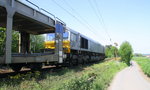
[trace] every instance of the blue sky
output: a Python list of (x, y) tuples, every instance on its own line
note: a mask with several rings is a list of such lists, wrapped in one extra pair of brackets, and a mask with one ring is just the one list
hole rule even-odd
[[(63, 20), (67, 25), (69, 27), (95, 40), (100, 42), (101, 44), (106, 45), (116, 42), (120, 45), (123, 41), (129, 41), (134, 49), (134, 53), (150, 53), (150, 41), (149, 36), (150, 38), (150, 1), (148, 0), (29, 0), (32, 2), (36, 4), (40, 7), (52, 13), (56, 16)], [(97, 2), (97, 4), (101, 14), (97, 13), (103, 17), (98, 18), (91, 5), (97, 5), (93, 2)], [(56, 3), (53, 2), (55, 1), (64, 8), (68, 11), (74, 16), (79, 19), (79, 21), (70, 15), (56, 4)], [(106, 29), (103, 28), (106, 27), (107, 29), (108, 34), (106, 33)], [(109, 37), (110, 36), (112, 40), (112, 42), (111, 43)], [(74, 9), (72, 11), (71, 7), (72, 8)], [(102, 21), (103, 18), (104, 24)], [(89, 24), (87, 26), (86, 22), (87, 23)]]

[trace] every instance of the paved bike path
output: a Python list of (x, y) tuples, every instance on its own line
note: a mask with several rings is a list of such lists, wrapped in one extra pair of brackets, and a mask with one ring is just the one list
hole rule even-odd
[(117, 74), (114, 79), (110, 85), (111, 86), (107, 89), (110, 90), (150, 90), (150, 82), (144, 78), (144, 74), (143, 76), (139, 69), (138, 64), (137, 66), (136, 62), (132, 62), (132, 66), (126, 68)]

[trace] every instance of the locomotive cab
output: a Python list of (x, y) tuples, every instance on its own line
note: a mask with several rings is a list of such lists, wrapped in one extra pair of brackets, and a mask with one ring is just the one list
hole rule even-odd
[[(55, 33), (50, 33), (46, 35), (45, 42), (45, 49), (49, 51), (54, 51), (56, 42), (55, 37)], [(62, 40), (63, 44), (63, 52), (66, 53), (70, 53), (70, 38), (69, 40), (70, 32), (69, 31), (65, 31), (63, 34), (63, 42)]]

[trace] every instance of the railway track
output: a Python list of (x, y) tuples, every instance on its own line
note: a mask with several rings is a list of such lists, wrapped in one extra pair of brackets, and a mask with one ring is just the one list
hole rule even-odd
[[(33, 71), (28, 68), (22, 68), (21, 71), (17, 72), (15, 72), (12, 70), (8, 68), (9, 69), (1, 69), (0, 67), (0, 79), (5, 78), (11, 78), (9, 77), (14, 76), (20, 74), (24, 74), (24, 75), (30, 72), (34, 72), (33, 73), (35, 72)], [(60, 67), (52, 66), (43, 66), (41, 70), (38, 71), (42, 74), (49, 72), (56, 72), (62, 70), (64, 69), (62, 68), (67, 66), (58, 66)], [(101, 63), (102, 62), (112, 60), (110, 59), (105, 59), (105, 60), (97, 62), (90, 63), (82, 65), (83, 67), (92, 65), (96, 63)], [(67, 68), (72, 69), (74, 69), (78, 67), (78, 65), (76, 66), (67, 67)]]
[[(14, 76), (20, 74), (26, 74), (30, 72), (34, 72), (33, 73), (35, 72), (33, 71), (28, 68), (23, 68), (21, 71), (17, 72), (15, 72), (10, 69), (0, 69), (0, 78), (9, 78), (10, 76)], [(56, 71), (62, 69), (60, 67), (50, 66), (45, 66), (40, 70), (38, 71), (42, 73), (46, 72), (53, 71), (51, 72)]]

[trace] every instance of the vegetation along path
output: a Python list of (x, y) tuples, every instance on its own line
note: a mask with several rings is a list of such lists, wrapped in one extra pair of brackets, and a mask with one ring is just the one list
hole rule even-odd
[(81, 65), (73, 67), (67, 68), (68, 67), (63, 67), (59, 69), (55, 70), (46, 70), (48, 71), (43, 70), (39, 72), (38, 71), (33, 73), (34, 72), (29, 72), (25, 74), (22, 74), (18, 73), (17, 75), (8, 77), (9, 78), (0, 78), (0, 90), (105, 90), (109, 85), (114, 76), (118, 72), (126, 67), (126, 65), (125, 63), (116, 61), (111, 59), (112, 60), (101, 61), (103, 62), (98, 62), (94, 64)]
[(117, 74), (113, 81), (111, 85), (108, 89), (109, 90), (150, 90), (150, 82), (149, 82), (146, 80), (145, 79), (141, 73), (137, 64), (135, 64), (137, 63), (133, 61), (132, 64), (132, 66), (131, 66), (127, 68), (126, 68)]

